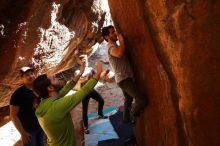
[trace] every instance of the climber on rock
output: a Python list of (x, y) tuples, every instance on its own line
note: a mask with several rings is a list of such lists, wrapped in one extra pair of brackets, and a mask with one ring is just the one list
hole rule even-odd
[[(104, 39), (107, 43), (106, 48), (108, 52), (108, 57), (110, 65), (113, 70), (115, 74), (115, 78), (116, 82), (121, 89), (125, 97), (124, 107), (123, 120), (124, 123), (131, 122), (130, 113), (131, 111), (132, 117), (137, 118), (140, 114), (140, 112), (144, 109), (148, 102), (147, 98), (143, 96), (137, 88), (136, 84), (133, 78), (133, 73), (127, 57), (125, 53), (125, 48), (124, 39), (122, 35), (120, 34), (117, 35), (115, 30), (113, 26), (111, 24), (110, 26), (104, 27), (102, 29), (102, 35)], [(135, 103), (133, 109), (132, 106), (132, 102), (134, 97), (135, 99)], [(120, 45), (117, 45), (117, 40), (119, 40)]]

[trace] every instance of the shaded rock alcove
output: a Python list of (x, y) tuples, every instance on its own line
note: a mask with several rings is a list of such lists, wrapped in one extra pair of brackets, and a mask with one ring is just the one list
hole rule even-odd
[(19, 68), (25, 65), (31, 65), (35, 67), (38, 73), (48, 72), (53, 73), (58, 73), (74, 67), (76, 63), (75, 57), (74, 56), (82, 54), (90, 54), (94, 48), (96, 43), (101, 41), (100, 31), (106, 19), (106, 13), (102, 8), (102, 4), (100, 0), (87, 0), (83, 1), (75, 0), (51, 1), (37, 0), (29, 1), (27, 0), (18, 2), (13, 0), (11, 1), (1, 1), (0, 4), (1, 5), (0, 10), (1, 14), (0, 19), (0, 29), (1, 33), (0, 46), (0, 64), (1, 68), (0, 72), (0, 95), (1, 103), (0, 107), (4, 106), (8, 104), (8, 99), (14, 89), (20, 84), (19, 77)]
[[(220, 1), (216, 0), (207, 1), (203, 0), (198, 1), (194, 0), (178, 1), (169, 0), (165, 1), (153, 0), (130, 0), (122, 1), (108, 0), (111, 14), (116, 28), (118, 32), (122, 33), (125, 38), (126, 47), (129, 58), (135, 72), (135, 78), (141, 91), (149, 98), (150, 104), (141, 115), (134, 127), (138, 144), (143, 146), (220, 146), (220, 89), (220, 42)], [(25, 64), (31, 64), (37, 66), (39, 72), (49, 71), (53, 73), (57, 73), (70, 68), (75, 65), (74, 55), (81, 54), (89, 54), (96, 43), (102, 41), (100, 34), (100, 29), (104, 25), (106, 13), (100, 9), (100, 4), (106, 0), (71, 0), (55, 1), (47, 0), (17, 1), (13, 0), (9, 1), (4, 0), (0, 2), (0, 38), (0, 99), (8, 99), (11, 93), (19, 84), (17, 70)], [(0, 103), (8, 103), (4, 101)]]
[[(99, 0), (64, 0), (60, 1), (56, 0), (25, 0), (21, 1), (11, 0), (10, 1), (4, 0), (0, 2), (0, 63), (0, 108), (8, 106), (10, 97), (12, 93), (21, 83), (19, 79), (19, 69), (23, 66), (28, 65), (35, 66), (37, 75), (38, 74), (46, 72), (55, 74), (70, 69), (76, 65), (75, 56), (83, 54), (90, 54), (97, 45), (97, 43), (102, 41), (100, 34), (100, 31), (107, 17), (106, 16), (107, 12), (103, 9), (103, 3)], [(77, 145), (81, 145), (83, 141), (83, 136), (81, 118), (77, 119), (77, 116), (74, 120), (75, 124), (76, 133), (80, 133), (77, 136)], [(71, 113), (77, 113), (77, 109)]]

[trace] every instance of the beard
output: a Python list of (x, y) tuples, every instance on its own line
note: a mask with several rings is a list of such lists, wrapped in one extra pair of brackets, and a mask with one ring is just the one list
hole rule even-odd
[(50, 84), (54, 87), (55, 91), (59, 92), (66, 84), (66, 81), (62, 79), (61, 80), (60, 78), (59, 83), (55, 84)]
[(55, 91), (59, 92), (64, 86), (63, 84), (58, 84), (56, 85), (51, 85), (54, 87)]

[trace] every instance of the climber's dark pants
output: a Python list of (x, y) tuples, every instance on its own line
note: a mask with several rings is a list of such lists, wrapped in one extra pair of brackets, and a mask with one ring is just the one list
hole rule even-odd
[[(130, 118), (130, 110), (131, 112), (132, 111), (133, 116), (139, 116), (140, 112), (145, 106), (147, 103), (147, 98), (146, 98), (141, 94), (137, 88), (137, 86), (133, 80), (131, 79), (133, 78), (128, 78), (118, 83), (119, 87), (121, 88), (123, 93), (125, 97), (124, 107), (123, 120), (124, 122), (128, 122)], [(132, 105), (133, 98), (135, 98), (135, 104), (131, 111), (131, 109)]]

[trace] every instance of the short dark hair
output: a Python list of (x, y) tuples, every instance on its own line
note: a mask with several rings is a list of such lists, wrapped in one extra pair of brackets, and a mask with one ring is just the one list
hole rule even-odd
[(106, 42), (107, 41), (109, 40), (105, 40), (107, 39), (104, 37), (109, 35), (109, 29), (113, 28), (114, 30), (114, 26), (110, 25), (109, 26), (103, 27), (102, 30), (102, 35)]
[(49, 97), (47, 88), (51, 85), (51, 83), (50, 78), (49, 80), (46, 74), (44, 74), (39, 76), (34, 80), (33, 84), (33, 88), (34, 92), (38, 94), (39, 98), (43, 98), (45, 99)]

